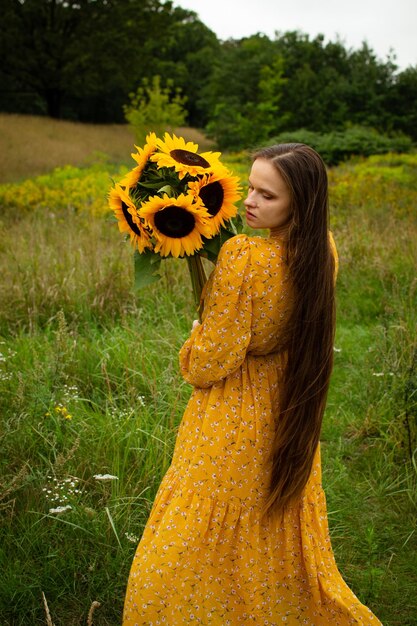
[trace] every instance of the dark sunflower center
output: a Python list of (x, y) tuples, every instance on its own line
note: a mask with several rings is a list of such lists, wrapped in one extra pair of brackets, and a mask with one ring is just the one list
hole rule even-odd
[(192, 213), (189, 212), (181, 206), (171, 205), (157, 212), (154, 217), (155, 226), (165, 236), (173, 238), (178, 238), (185, 237), (193, 231), (195, 224), (195, 219)]
[(135, 222), (133, 220), (132, 216), (128, 210), (128, 206), (122, 201), (121, 205), (122, 207), (123, 214), (126, 220), (126, 221), (133, 232), (137, 235), (141, 236), (142, 234), (139, 228)]
[(224, 191), (222, 185), (217, 181), (208, 184), (200, 189), (199, 195), (205, 206), (210, 215), (214, 217), (218, 213), (221, 208), (223, 204), (224, 196)]
[(170, 152), (170, 156), (175, 160), (180, 163), (191, 166), (198, 166), (204, 168), (210, 167), (209, 162), (198, 154), (192, 152), (187, 150), (179, 149), (175, 149)]

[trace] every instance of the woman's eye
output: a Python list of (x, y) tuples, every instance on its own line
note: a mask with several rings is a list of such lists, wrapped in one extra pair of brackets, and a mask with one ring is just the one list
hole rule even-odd
[(273, 197), (267, 194), (263, 194), (264, 199), (269, 200), (273, 199), (271, 198)]

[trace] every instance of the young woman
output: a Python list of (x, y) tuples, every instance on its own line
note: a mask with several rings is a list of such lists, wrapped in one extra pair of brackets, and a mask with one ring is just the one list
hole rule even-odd
[(284, 144), (257, 151), (251, 170), (248, 196), (245, 202), (247, 223), (253, 229), (269, 229), (269, 237), (239, 235), (225, 242), (205, 291), (202, 324), (194, 323), (191, 335), (180, 351), (181, 374), (194, 388), (180, 427), (172, 463), (161, 485), (131, 568), (125, 603), (124, 626), (200, 624), (204, 626), (301, 624), (316, 625), (380, 624), (377, 618), (357, 599), (338, 573), (329, 538), (325, 498), (321, 484), (319, 436), (332, 366), (335, 323), (334, 294), (337, 255), (328, 227), (328, 198), (326, 169), (319, 155), (305, 144)]

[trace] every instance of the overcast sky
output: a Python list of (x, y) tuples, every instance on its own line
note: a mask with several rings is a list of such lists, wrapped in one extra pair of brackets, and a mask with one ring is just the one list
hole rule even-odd
[(364, 40), (381, 60), (385, 60), (391, 48), (395, 52), (397, 64), (401, 70), (411, 65), (417, 65), (417, 0), (308, 0), (174, 0), (174, 4), (195, 11), (205, 25), (215, 32), (219, 39), (240, 38), (261, 32), (273, 38), (276, 31), (299, 30), (313, 37), (320, 33), (326, 37), (326, 41), (335, 41), (338, 35), (346, 48), (358, 49)]

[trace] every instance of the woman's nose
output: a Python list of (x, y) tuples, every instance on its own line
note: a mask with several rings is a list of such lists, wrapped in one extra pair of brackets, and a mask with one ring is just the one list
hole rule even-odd
[(248, 193), (246, 198), (244, 201), (244, 205), (247, 206), (254, 206), (255, 204), (254, 194), (253, 189), (252, 191), (248, 191)]

